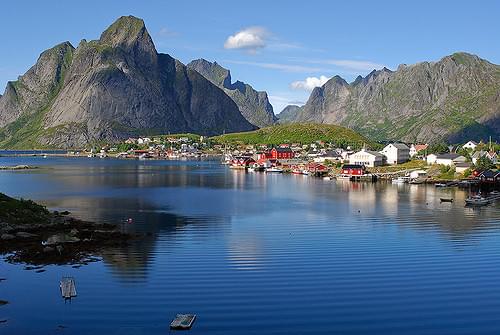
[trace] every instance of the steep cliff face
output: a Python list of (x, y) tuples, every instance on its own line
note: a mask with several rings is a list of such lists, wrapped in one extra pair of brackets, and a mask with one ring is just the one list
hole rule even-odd
[(243, 116), (252, 124), (259, 127), (265, 127), (276, 123), (277, 119), (274, 113), (266, 92), (258, 91), (254, 90), (251, 86), (240, 81), (232, 83), (230, 71), (224, 68), (215, 62), (210, 62), (204, 59), (198, 59), (189, 63), (187, 67), (192, 69), (198, 72), (213, 83), (224, 90), (227, 95), (231, 97), (238, 106)]
[(76, 49), (66, 42), (42, 53), (36, 64), (16, 82), (9, 83), (4, 94), (0, 99), (0, 145), (4, 147), (33, 147), (37, 146), (78, 147), (94, 142), (105, 141), (114, 141), (141, 134), (152, 134), (182, 132), (191, 132), (207, 135), (213, 135), (228, 132), (251, 130), (255, 128), (242, 117), (236, 104), (220, 89), (198, 73), (166, 54), (158, 54), (142, 20), (130, 16), (120, 18), (105, 31), (98, 40), (88, 42), (83, 40)]
[(370, 137), (380, 139), (393, 139), (423, 142), (434, 142), (442, 140), (457, 141), (472, 138), (478, 139), (492, 136), (498, 139), (500, 135), (500, 66), (488, 62), (476, 56), (464, 53), (456, 53), (437, 62), (424, 62), (409, 66), (401, 65), (395, 72), (385, 69), (374, 71), (364, 78), (360, 76), (351, 85), (338, 76), (331, 79), (321, 87), (314, 89), (307, 103), (298, 114), (294, 121), (308, 121), (324, 123), (340, 124), (356, 130)]

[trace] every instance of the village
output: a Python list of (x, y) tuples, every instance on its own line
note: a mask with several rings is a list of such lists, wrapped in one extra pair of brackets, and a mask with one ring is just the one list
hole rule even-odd
[(449, 146), (445, 145), (409, 144), (393, 142), (378, 145), (382, 150), (371, 150), (365, 146), (356, 149), (348, 145), (342, 147), (322, 141), (307, 144), (297, 143), (284, 143), (279, 145), (253, 144), (234, 144), (214, 142), (209, 138), (190, 134), (131, 138), (115, 146), (89, 150), (84, 154), (90, 157), (112, 157), (144, 160), (151, 159), (192, 159), (206, 157), (221, 157), (221, 162), (235, 170), (243, 170), (248, 172), (287, 173), (320, 177), (327, 179), (343, 179), (353, 181), (366, 181), (389, 180), (397, 184), (407, 183), (412, 184), (434, 183), (438, 186), (447, 185), (467, 185), (480, 183), (496, 185), (500, 184), (500, 172), (498, 168), (498, 144), (470, 141), (461, 145)]

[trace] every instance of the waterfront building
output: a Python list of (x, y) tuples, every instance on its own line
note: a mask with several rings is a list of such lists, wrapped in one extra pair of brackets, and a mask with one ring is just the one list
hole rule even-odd
[(360, 176), (365, 174), (366, 170), (366, 169), (364, 165), (354, 164), (345, 164), (342, 166), (341, 173), (342, 175), (355, 176)]
[(426, 157), (426, 159), (427, 163), (431, 165), (434, 164), (438, 164), (448, 166), (453, 166), (457, 163), (464, 163), (468, 160), (464, 156), (454, 153), (447, 153), (445, 154), (431, 154)]
[(478, 179), (479, 179), (483, 182), (489, 183), (493, 183), (497, 184), (500, 183), (500, 171), (498, 170), (487, 170), (482, 172), (478, 175)]
[(362, 165), (367, 167), (371, 167), (380, 166), (384, 164), (385, 160), (385, 156), (379, 152), (362, 149), (362, 150), (353, 154), (349, 156), (349, 163), (357, 165)]
[(327, 151), (325, 152), (320, 154), (313, 158), (313, 161), (317, 163), (323, 163), (326, 161), (335, 162), (342, 161), (342, 156), (336, 151)]
[(379, 153), (383, 154), (386, 158), (386, 162), (389, 164), (400, 164), (405, 162), (409, 160), (410, 156), (410, 148), (406, 144), (400, 143), (390, 143)]

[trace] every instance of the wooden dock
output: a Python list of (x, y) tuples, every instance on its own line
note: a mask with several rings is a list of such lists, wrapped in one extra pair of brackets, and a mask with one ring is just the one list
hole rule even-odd
[(77, 296), (76, 289), (75, 281), (73, 277), (63, 277), (60, 282), (60, 288), (62, 296), (65, 299), (70, 299)]
[(179, 330), (189, 330), (192, 326), (196, 318), (196, 314), (177, 314), (175, 319), (171, 322), (170, 327), (170, 329)]

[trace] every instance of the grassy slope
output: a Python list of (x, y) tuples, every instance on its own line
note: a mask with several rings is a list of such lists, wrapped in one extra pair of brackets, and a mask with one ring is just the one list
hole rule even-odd
[(211, 138), (217, 142), (224, 143), (264, 144), (270, 144), (275, 145), (283, 143), (294, 143), (309, 144), (319, 140), (327, 142), (331, 142), (341, 146), (346, 145), (350, 145), (357, 148), (361, 147), (365, 144), (371, 147), (376, 147), (375, 143), (350, 129), (334, 125), (306, 123), (300, 124), (290, 124), (278, 125), (259, 129), (254, 131), (238, 133), (233, 133), (218, 136)]
[(0, 221), (5, 221), (15, 225), (19, 224), (44, 223), (48, 223), (50, 218), (50, 214), (46, 208), (30, 200), (18, 200), (5, 195), (5, 194), (0, 193)]

